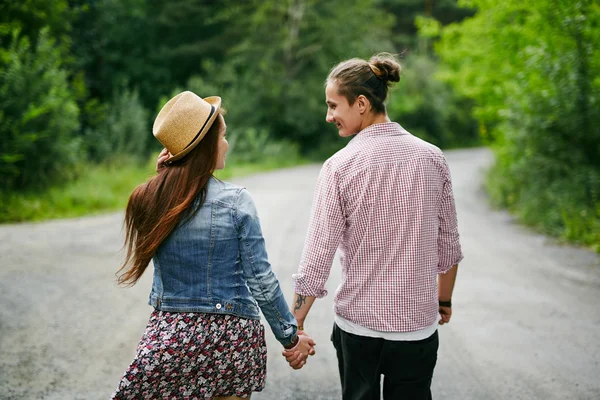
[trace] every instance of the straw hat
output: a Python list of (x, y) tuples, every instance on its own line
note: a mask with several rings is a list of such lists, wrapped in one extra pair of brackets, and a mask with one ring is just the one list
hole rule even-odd
[(208, 97), (204, 99), (189, 91), (184, 91), (174, 97), (165, 104), (157, 116), (153, 126), (153, 134), (172, 155), (166, 162), (167, 163), (180, 159), (190, 152), (200, 142), (214, 122), (218, 114), (221, 103), (221, 98), (216, 96)]

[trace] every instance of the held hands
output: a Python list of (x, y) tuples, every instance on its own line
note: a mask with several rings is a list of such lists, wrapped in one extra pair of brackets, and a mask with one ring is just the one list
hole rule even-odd
[(314, 347), (316, 344), (313, 339), (304, 332), (299, 330), (298, 335), (299, 342), (294, 348), (289, 350), (285, 349), (282, 351), (282, 355), (285, 357), (289, 364), (293, 369), (300, 369), (306, 364), (308, 356), (316, 354)]
[(165, 168), (165, 162), (170, 156), (170, 154), (166, 148), (163, 148), (163, 149), (160, 153), (157, 159), (156, 167), (156, 171), (157, 173), (164, 168)]

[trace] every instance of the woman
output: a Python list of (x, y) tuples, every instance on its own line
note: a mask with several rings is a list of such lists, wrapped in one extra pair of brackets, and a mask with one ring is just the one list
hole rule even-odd
[(158, 114), (153, 127), (153, 134), (165, 147), (160, 158), (164, 161), (156, 176), (136, 188), (130, 197), (125, 216), (127, 256), (120, 271), (119, 284), (136, 284), (152, 259), (154, 266), (154, 276), (149, 302), (155, 309), (137, 349), (137, 356), (127, 370), (113, 395), (115, 399), (195, 398), (202, 399), (249, 398), (253, 391), (260, 391), (264, 388), (266, 371), (266, 349), (263, 326), (260, 322), (259, 307), (278, 341), (303, 361), (309, 353), (314, 353), (314, 343), (310, 337), (297, 330), (297, 323), (291, 313), (268, 261), (259, 221), (253, 200), (244, 188), (220, 181), (213, 177), (214, 170), (224, 168), (228, 143), (225, 137), (226, 127), (219, 97), (201, 98), (187, 90), (169, 100)]

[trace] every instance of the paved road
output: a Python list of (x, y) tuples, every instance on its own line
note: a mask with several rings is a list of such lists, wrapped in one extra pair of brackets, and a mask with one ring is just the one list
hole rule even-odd
[[(440, 328), (441, 345), (433, 388), (434, 398), (451, 400), (538, 399), (600, 399), (600, 257), (592, 252), (558, 244), (514, 223), (506, 213), (490, 210), (480, 189), (482, 170), (492, 161), (489, 151), (476, 149), (446, 152), (454, 180), (463, 249), (466, 257), (460, 268), (454, 299), (455, 308), (452, 323)], [(131, 360), (151, 310), (146, 304), (151, 278), (149, 273), (132, 289), (121, 289), (114, 286), (114, 273), (121, 257), (121, 213), (103, 216), (45, 223), (0, 226), (0, 399), (107, 399)], [(257, 202), (272, 263), (286, 293), (292, 293), (290, 278), (300, 258), (318, 166), (307, 166), (238, 180), (249, 189)], [(316, 302), (305, 327), (316, 338), (318, 353), (302, 371), (292, 371), (279, 355), (280, 348), (269, 331), (267, 339), (269, 346), (268, 384), (264, 392), (254, 395), (252, 399), (267, 400), (304, 399), (340, 399), (340, 393), (335, 356), (329, 340), (332, 317), (332, 296)], [(328, 287), (332, 293), (339, 279), (339, 266), (336, 262)]]

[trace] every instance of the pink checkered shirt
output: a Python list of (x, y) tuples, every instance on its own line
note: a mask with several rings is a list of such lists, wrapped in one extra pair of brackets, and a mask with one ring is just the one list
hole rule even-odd
[(303, 254), (298, 272), (293, 276), (296, 293), (307, 296), (325, 297), (325, 284), (329, 276), (335, 252), (339, 248), (341, 254), (342, 278), (334, 299), (334, 309), (337, 314), (350, 321), (370, 329), (387, 332), (409, 332), (432, 326), (438, 316), (437, 274), (446, 272), (463, 258), (460, 245), (450, 172), (442, 152), (436, 147), (412, 135), (395, 122), (371, 125), (360, 132), (342, 149), (324, 163), (315, 190), (312, 213)]

